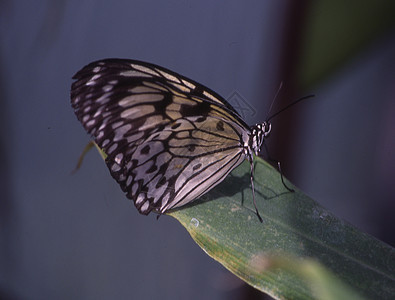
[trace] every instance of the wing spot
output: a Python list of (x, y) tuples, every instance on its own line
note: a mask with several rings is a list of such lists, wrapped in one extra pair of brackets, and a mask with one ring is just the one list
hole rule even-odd
[(113, 89), (113, 85), (107, 85), (103, 87), (103, 91), (106, 92), (108, 92), (112, 90)]
[(133, 70), (127, 70), (129, 71), (124, 71), (119, 73), (119, 75), (126, 77), (152, 77), (139, 71)]
[(112, 128), (115, 129), (116, 129), (125, 123), (124, 122), (122, 119), (122, 121), (118, 121), (118, 122), (112, 124)]
[(195, 171), (200, 168), (201, 168), (202, 164), (200, 163), (197, 164), (193, 166), (193, 170)]
[(126, 137), (124, 136), (132, 129), (132, 125), (130, 124), (126, 124), (116, 129), (115, 132), (114, 141), (117, 141), (122, 139)]
[(118, 143), (114, 143), (114, 144), (110, 146), (110, 147), (107, 151), (108, 154), (110, 154), (114, 151), (115, 151), (118, 146)]
[(89, 127), (93, 126), (96, 122), (96, 120), (94, 119), (92, 119), (86, 123), (86, 126)]
[(95, 81), (101, 77), (101, 74), (96, 74), (89, 80), (91, 81)]
[(191, 144), (192, 145), (188, 145), (188, 149), (190, 152), (194, 152), (196, 147), (195, 145)]
[(107, 140), (104, 140), (101, 146), (102, 148), (103, 146), (103, 148), (109, 144), (110, 140), (109, 139), (105, 139)]
[(121, 168), (118, 164), (114, 163), (111, 168), (111, 171), (114, 172), (118, 172)]
[(204, 95), (210, 99), (216, 102), (222, 102), (217, 98), (215, 97), (210, 93), (206, 91), (203, 91), (203, 95)]
[[(135, 182), (132, 186), (131, 191), (132, 195), (136, 194), (138, 187), (139, 186), (137, 182)], [(132, 176), (131, 174), (128, 179), (129, 181), (129, 178), (132, 178), (131, 180), (133, 180)]]
[(154, 76), (158, 76), (158, 73), (157, 73), (153, 70), (147, 67), (141, 65), (135, 64), (130, 64), (131, 67), (141, 72), (144, 72)]
[(77, 96), (73, 99), (71, 100), (75, 103), (73, 104), (78, 104), (81, 99), (79, 96)]
[(217, 122), (216, 126), (217, 130), (222, 131), (224, 131), (224, 123), (222, 121), (218, 121), (220, 122)]
[(146, 212), (148, 210), (149, 206), (149, 202), (147, 201), (141, 206), (140, 210), (143, 212)]
[(180, 139), (190, 137), (190, 132), (188, 131), (179, 131), (178, 133), (177, 131), (176, 137)]
[(180, 82), (177, 77), (174, 76), (168, 73), (163, 70), (158, 69), (154, 69), (158, 72), (164, 77), (168, 80), (171, 81), (178, 83), (180, 83)]
[(98, 116), (102, 114), (102, 110), (100, 109), (98, 109), (93, 116), (93, 118), (97, 118)]
[(104, 94), (104, 95), (97, 99), (96, 100), (96, 101), (98, 104), (103, 105), (110, 101), (110, 99), (107, 94)]
[(123, 157), (123, 153), (120, 153), (116, 155), (114, 160), (116, 160), (114, 161), (118, 164), (121, 164)]
[[(131, 182), (132, 182), (134, 177), (132, 176), (134, 175), (129, 175), (127, 179), (126, 184), (128, 186), (130, 186)], [(134, 184), (132, 187), (132, 193), (133, 191)]]
[(158, 182), (155, 187), (155, 188), (159, 188), (160, 187), (166, 183), (166, 178), (164, 175)]
[(206, 118), (205, 116), (200, 116), (202, 117), (198, 117), (196, 120), (196, 122), (200, 122), (198, 123), (203, 122), (207, 119)]
[[(130, 108), (129, 108), (121, 112), (121, 114), (120, 114), (122, 118), (135, 119), (139, 117), (144, 113), (144, 115), (148, 115), (151, 114), (155, 112), (155, 107), (152, 105), (140, 105)], [(119, 105), (123, 107), (126, 107), (126, 101), (122, 104), (120, 100)], [(137, 100), (138, 100), (138, 96), (134, 96)], [(129, 105), (133, 104), (132, 101)]]
[(150, 146), (148, 145), (147, 145), (143, 147), (140, 152), (142, 154), (148, 154), (150, 150)]
[(137, 198), (136, 201), (136, 205), (138, 205), (142, 203), (144, 201), (145, 197), (143, 193), (140, 193)]
[(99, 139), (100, 139), (104, 136), (104, 132), (103, 131), (99, 131), (96, 138)]
[(189, 88), (193, 90), (194, 89), (197, 87), (192, 83), (184, 79), (182, 79), (183, 84), (184, 84), (189, 87)]
[(160, 209), (163, 214), (164, 210), (164, 209), (168, 202), (170, 198), (170, 194), (168, 193), (166, 193), (166, 194), (161, 201), (162, 203), (161, 207)]
[(146, 172), (146, 174), (149, 174), (154, 172), (158, 169), (156, 165), (152, 165)]

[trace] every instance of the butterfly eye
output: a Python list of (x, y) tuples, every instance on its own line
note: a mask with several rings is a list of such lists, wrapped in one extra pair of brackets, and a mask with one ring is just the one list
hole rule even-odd
[(266, 121), (263, 123), (263, 127), (262, 132), (263, 130), (263, 136), (266, 137), (270, 134), (272, 126), (270, 122)]

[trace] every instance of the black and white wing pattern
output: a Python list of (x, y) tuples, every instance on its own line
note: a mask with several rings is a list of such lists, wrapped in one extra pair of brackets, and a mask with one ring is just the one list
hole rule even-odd
[(194, 200), (218, 184), (237, 166), (247, 158), (252, 162), (253, 152), (258, 152), (265, 133), (265, 124), (259, 124), (249, 128), (234, 109), (221, 97), (206, 87), (169, 70), (152, 64), (133, 60), (117, 59), (106, 59), (89, 64), (74, 75), (71, 91), (71, 102), (78, 119), (97, 144), (107, 155), (106, 163), (111, 173), (128, 197), (133, 200), (140, 213), (145, 214), (153, 211), (161, 214), (172, 208), (179, 207)]

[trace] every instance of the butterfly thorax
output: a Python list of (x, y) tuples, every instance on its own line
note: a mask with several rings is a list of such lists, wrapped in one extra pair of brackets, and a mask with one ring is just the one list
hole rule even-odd
[(265, 138), (270, 134), (271, 128), (271, 123), (270, 123), (266, 121), (265, 122), (251, 126), (251, 140), (250, 145), (255, 155), (258, 155), (260, 151)]

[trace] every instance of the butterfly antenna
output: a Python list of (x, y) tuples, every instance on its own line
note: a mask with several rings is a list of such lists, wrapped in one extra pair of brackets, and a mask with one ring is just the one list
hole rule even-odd
[[(283, 85), (283, 82), (281, 81), (276, 93), (272, 101), (268, 111), (267, 116), (269, 115), (277, 98), (281, 89)], [(266, 120), (269, 118), (264, 119)]]
[(267, 122), (274, 118), (276, 116), (298, 103), (309, 98), (311, 98), (315, 96), (316, 95), (309, 95), (302, 97), (289, 104), (274, 114), (272, 115), (266, 120)]

